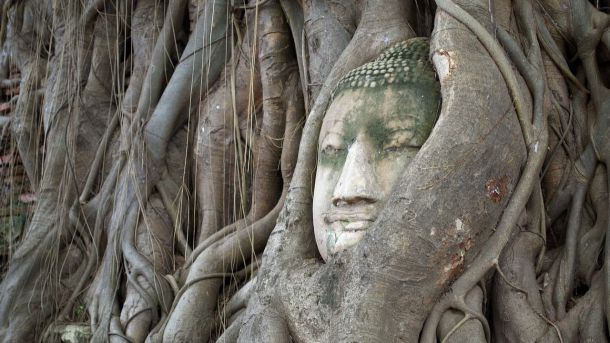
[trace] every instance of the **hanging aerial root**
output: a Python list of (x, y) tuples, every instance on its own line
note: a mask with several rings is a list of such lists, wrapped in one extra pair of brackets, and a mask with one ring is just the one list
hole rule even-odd
[[(107, 341), (109, 332), (117, 332), (124, 335), (119, 319), (120, 313), (120, 308), (118, 304), (117, 291), (120, 284), (120, 278), (121, 268), (124, 262), (128, 262), (130, 270), (136, 275), (142, 275), (146, 282), (159, 290), (160, 296), (142, 293), (144, 297), (150, 297), (151, 301), (150, 306), (155, 309), (167, 310), (172, 299), (167, 297), (173, 293), (169, 285), (161, 275), (157, 275), (152, 264), (135, 249), (135, 233), (141, 210), (145, 208), (153, 186), (159, 176), (154, 173), (147, 172), (148, 166), (145, 161), (134, 160), (134, 156), (142, 156), (144, 149), (141, 143), (133, 145), (130, 151), (131, 156), (126, 156), (126, 164), (119, 177), (118, 185), (115, 189), (115, 205), (107, 232), (107, 245), (101, 267), (98, 271), (93, 285), (89, 291), (89, 310), (91, 317), (97, 319), (91, 323), (95, 330), (92, 342)], [(133, 138), (135, 142), (141, 142), (141, 136)]]
[(604, 238), (606, 233), (608, 216), (607, 179), (605, 168), (598, 164), (594, 176), (590, 182), (589, 193), (595, 215), (595, 221), (592, 227), (580, 236), (577, 249), (577, 268), (575, 277), (583, 282), (586, 286), (590, 286), (593, 275), (598, 267), (598, 259), (604, 248)]
[[(590, 145), (599, 161), (605, 164), (607, 169), (610, 165), (610, 116), (610, 89), (606, 87), (602, 79), (595, 52), (605, 33), (610, 22), (610, 16), (600, 12), (587, 2), (571, 0), (572, 15), (570, 16), (572, 32), (575, 40), (578, 44), (578, 55), (582, 62), (590, 91), (591, 101), (594, 107), (595, 123), (591, 133)], [(610, 224), (609, 222), (606, 234), (604, 267), (605, 277), (604, 283), (605, 301), (605, 311), (607, 324), (610, 325), (610, 258), (608, 252), (610, 248)]]
[[(172, 300), (172, 291), (169, 282), (155, 271), (154, 266), (135, 248), (135, 230), (141, 207), (145, 209), (152, 187), (160, 178), (168, 144), (176, 129), (182, 125), (189, 111), (184, 111), (184, 106), (191, 98), (188, 94), (197, 94), (200, 86), (207, 88), (216, 78), (214, 74), (220, 70), (216, 67), (207, 70), (205, 82), (200, 83), (205, 68), (200, 62), (207, 59), (201, 54), (208, 54), (215, 63), (219, 63), (223, 60), (215, 56), (225, 51), (220, 45), (212, 43), (202, 50), (205, 41), (211, 33), (214, 43), (217, 35), (224, 37), (224, 18), (226, 11), (220, 10), (219, 0), (206, 5), (206, 9), (199, 18), (196, 34), (192, 35), (184, 53), (189, 56), (177, 67), (143, 130), (144, 135), (140, 135), (141, 120), (148, 118), (151, 101), (156, 100), (152, 91), (144, 88), (139, 96), (143, 103), (138, 105), (137, 120), (132, 121), (132, 129), (126, 132), (131, 136), (125, 138), (126, 142), (133, 142), (128, 167), (129, 174), (124, 176), (124, 183), (119, 201), (124, 206), (114, 213), (111, 222), (109, 245), (113, 248), (106, 249), (105, 266), (102, 270), (102, 283), (108, 283), (95, 297), (101, 300), (101, 321), (94, 336), (94, 341), (106, 339), (108, 332), (114, 332), (111, 323), (117, 322), (117, 330), (122, 331), (113, 306), (108, 306), (117, 302), (116, 286), (118, 281), (116, 276), (123, 257), (126, 261), (130, 284), (138, 289), (141, 296), (148, 301), (150, 307), (160, 310), (162, 314), (168, 313)], [(165, 50), (156, 48), (163, 47), (166, 39), (171, 42), (173, 24), (172, 15), (179, 15), (175, 12), (169, 12), (170, 27), (160, 35), (153, 57), (166, 62)], [(159, 76), (153, 86), (158, 87), (165, 75), (157, 69), (157, 74), (150, 73), (152, 79), (154, 75)], [(147, 284), (159, 292), (149, 293), (143, 284)], [(143, 161), (135, 161), (136, 156), (150, 156)], [(115, 243), (120, 246), (119, 252), (115, 252)], [(185, 2), (177, 2), (175, 6), (179, 7)], [(156, 310), (152, 312), (154, 323)], [(178, 9), (170, 6), (170, 11)], [(217, 5), (217, 12), (212, 8)], [(211, 22), (211, 29), (206, 27)], [(143, 140), (145, 147), (140, 146)], [(148, 77), (144, 81), (150, 81)]]
[[(184, 6), (184, 0), (171, 1), (169, 10), (167, 2), (158, 0), (139, 0), (136, 4), (131, 17), (131, 39), (133, 52), (130, 56), (133, 67), (130, 73), (129, 84), (122, 100), (121, 112), (133, 119), (140, 104), (140, 111), (148, 111), (151, 105), (144, 102), (150, 102), (154, 106), (164, 83), (162, 75), (168, 72), (170, 62), (175, 56), (176, 43), (173, 41), (180, 25), (182, 16), (178, 17), (180, 8)], [(142, 96), (143, 88), (146, 94)], [(164, 19), (165, 13), (168, 19)]]
[[(91, 245), (89, 250), (86, 255), (86, 266), (83, 271), (79, 281), (73, 289), (71, 294), (67, 301), (63, 304), (63, 308), (56, 318), (57, 323), (67, 318), (73, 307), (90, 278), (96, 267), (98, 266), (101, 255), (100, 247), (98, 245), (101, 240), (103, 229), (102, 225), (111, 205), (111, 194), (114, 190), (119, 174), (122, 169), (122, 163), (114, 165), (107, 177), (98, 195), (100, 204), (97, 209), (93, 231), (88, 233), (91, 237)], [(75, 223), (75, 225), (83, 225), (81, 224)]]
[(277, 202), (282, 186), (282, 180), (279, 168), (286, 121), (285, 113), (287, 102), (285, 88), (295, 89), (293, 85), (289, 85), (289, 78), (298, 75), (295, 59), (294, 50), (291, 45), (291, 35), (287, 24), (280, 6), (275, 2), (262, 7), (259, 14), (258, 47), (258, 58), (260, 65), (262, 92), (263, 117), (259, 136), (254, 139), (253, 159), (254, 177), (252, 188), (252, 220), (257, 220), (271, 210)]
[(187, 0), (177, 0), (171, 2), (166, 11), (164, 22), (161, 30), (155, 42), (148, 64), (157, 68), (147, 68), (145, 77), (142, 82), (142, 87), (138, 93), (136, 89), (127, 94), (138, 94), (137, 108), (134, 117), (134, 121), (136, 122), (142, 119), (147, 119), (157, 104), (165, 86), (167, 73), (171, 72), (172, 68), (172, 61), (178, 53), (175, 39), (179, 31), (182, 24), (186, 4)]
[[(136, 235), (136, 246), (146, 259), (151, 262), (157, 275), (163, 275), (171, 272), (173, 264), (172, 252), (173, 232), (170, 218), (158, 194), (153, 194), (147, 203), (147, 207), (143, 215), (143, 219), (138, 225)], [(144, 342), (149, 333), (150, 328), (157, 324), (159, 303), (163, 301), (152, 300), (157, 297), (164, 297), (173, 298), (173, 294), (160, 294), (161, 287), (156, 284), (150, 284), (145, 277), (138, 276), (134, 267), (127, 271), (129, 281), (127, 287), (125, 300), (122, 305), (121, 318), (121, 323), (126, 335), (134, 342)], [(164, 278), (172, 289), (170, 281)]]
[[(79, 122), (75, 107), (83, 104), (78, 101), (85, 100), (84, 89), (90, 75), (93, 44), (92, 30), (77, 31), (80, 6), (67, 6), (61, 16), (55, 18), (66, 30), (62, 32), (63, 38), (57, 47), (58, 54), (57, 63), (50, 65), (52, 69), (46, 86), (43, 113), (45, 133), (45, 155), (44, 168), (38, 191), (38, 203), (26, 235), (13, 257), (10, 268), (3, 281), (0, 296), (0, 323), (3, 339), (14, 341), (34, 341), (34, 336), (41, 333), (38, 328), (45, 326), (50, 317), (56, 314), (57, 304), (63, 302), (70, 291), (62, 288), (61, 278), (52, 277), (61, 270), (63, 261), (59, 261), (59, 255), (68, 249), (70, 242), (64, 240), (69, 225), (68, 214), (69, 206), (77, 196), (76, 185), (82, 181), (75, 172), (74, 166), (87, 160), (88, 151), (72, 144), (77, 138), (83, 138), (84, 133), (91, 137), (91, 132), (84, 132), (74, 125), (74, 121)], [(85, 45), (77, 45), (85, 41)]]
[(566, 231), (566, 236), (565, 243), (561, 257), (558, 274), (555, 278), (555, 289), (553, 293), (553, 304), (557, 312), (557, 319), (560, 320), (564, 318), (566, 314), (566, 306), (568, 301), (572, 296), (573, 291), (576, 265), (577, 248), (582, 222), (582, 214), (585, 198), (589, 184), (597, 163), (592, 147), (589, 145), (585, 150), (576, 165), (576, 170), (580, 175), (576, 190), (573, 197), (569, 215), (568, 225)]
[(536, 21), (537, 35), (539, 41), (544, 50), (555, 64), (557, 67), (566, 78), (569, 81), (581, 92), (588, 93), (588, 91), (570, 70), (566, 60), (561, 53), (544, 22), (540, 14), (535, 16)]
[[(212, 235), (217, 235), (218, 230), (230, 223), (230, 219), (236, 215), (234, 205), (242, 202), (241, 195), (236, 192), (239, 178), (236, 174), (236, 147), (237, 141), (242, 139), (234, 129), (243, 124), (235, 122), (236, 114), (243, 114), (253, 117), (251, 105), (260, 103), (261, 92), (259, 71), (247, 62), (248, 56), (237, 54), (232, 59), (230, 72), (227, 67), (219, 79), (220, 83), (207, 97), (200, 105), (199, 109), (202, 114), (198, 124), (196, 145), (195, 152), (197, 160), (196, 180), (197, 194), (202, 220), (199, 230), (198, 247)], [(242, 44), (242, 52), (248, 49), (249, 40), (243, 39)], [(235, 194), (236, 198), (232, 199), (229, 194)]]
[(113, 116), (104, 133), (100, 141), (90, 169), (89, 169), (85, 185), (78, 200), (81, 204), (85, 204), (89, 198), (94, 183), (98, 176), (100, 169), (108, 151), (107, 150), (112, 136), (119, 123), (119, 114), (117, 111)]
[(195, 29), (181, 55), (180, 60), (161, 96), (144, 129), (145, 138), (147, 149), (151, 158), (156, 161), (164, 161), (167, 145), (177, 128), (181, 127), (187, 120), (190, 106), (195, 106), (200, 100), (198, 94), (207, 92), (212, 83), (218, 79), (226, 60), (231, 56), (226, 55), (227, 47), (227, 26), (229, 4), (227, 0), (215, 0), (205, 2), (203, 9), (199, 15)]
[(6, 28), (8, 24), (8, 12), (10, 8), (14, 5), (16, 1), (14, 0), (6, 0), (2, 5), (0, 16), (1, 20), (0, 21), (0, 46), (4, 45), (6, 38)]
[(186, 191), (167, 175), (166, 175), (155, 185), (161, 197), (165, 208), (170, 216), (173, 227), (174, 236), (178, 244), (178, 248), (185, 258), (191, 255), (192, 250), (182, 228), (183, 220), (183, 207), (188, 203)]
[[(255, 172), (252, 192), (253, 212), (244, 220), (230, 226), (209, 237), (203, 244), (210, 247), (196, 249), (197, 256), (191, 266), (185, 285), (165, 329), (164, 340), (188, 340), (194, 337), (208, 337), (214, 328), (213, 319), (221, 284), (220, 280), (208, 279), (192, 283), (207, 275), (222, 273), (245, 264), (252, 256), (262, 251), (283, 205), (292, 173), (300, 134), (298, 117), (303, 115), (302, 101), (297, 69), (291, 59), (283, 55), (290, 52), (287, 29), (278, 5), (275, 1), (260, 8), (260, 30), (259, 57), (262, 70), (270, 74), (262, 79), (263, 92), (263, 120), (259, 140), (265, 140), (254, 144), (255, 148), (267, 144), (261, 150), (254, 160)], [(269, 198), (272, 193), (265, 189), (271, 187), (271, 183), (280, 181), (283, 185), (282, 195), (279, 201)], [(185, 319), (195, 315), (205, 318), (206, 325), (195, 324), (191, 327), (185, 327)], [(274, 59), (272, 65), (270, 56), (279, 57), (280, 64)], [(231, 231), (235, 232), (224, 237), (219, 236)], [(270, 212), (267, 208), (270, 204), (274, 205)], [(266, 159), (263, 166), (259, 164), (262, 159)], [(253, 224), (245, 226), (249, 221)]]
[(23, 80), (20, 85), (20, 93), (18, 96), (15, 109), (12, 113), (13, 122), (11, 128), (13, 135), (16, 139), (20, 157), (33, 190), (37, 192), (41, 179), (42, 157), (38, 150), (40, 144), (36, 127), (39, 122), (39, 111), (42, 98), (38, 91), (42, 80), (42, 76), (47, 65), (45, 60), (40, 59), (29, 63), (27, 69), (22, 74)]
[(305, 108), (305, 113), (308, 113), (309, 104), (308, 81), (308, 70), (306, 62), (307, 57), (305, 51), (306, 48), (304, 40), (305, 31), (304, 26), (304, 15), (302, 7), (297, 2), (288, 0), (279, 0), (292, 34), (292, 39), (296, 54), (296, 57), (299, 69), (299, 78), (301, 81), (301, 89), (303, 93), (303, 97)]
[[(137, 224), (131, 224), (137, 220), (140, 213), (140, 209), (136, 203), (129, 212), (121, 238), (121, 247), (125, 260), (128, 264), (126, 270), (128, 278), (141, 296), (149, 299), (147, 306), (153, 308), (151, 321), (155, 324), (158, 320), (156, 309), (162, 314), (168, 313), (171, 304), (173, 300), (173, 293), (167, 280), (161, 276), (169, 271), (162, 268), (160, 270), (153, 264), (154, 258), (148, 259), (137, 247), (136, 238)], [(172, 230), (169, 230), (162, 225), (158, 230), (160, 235), (165, 234), (171, 234)], [(145, 282), (141, 282), (139, 276), (141, 276)], [(134, 210), (137, 214), (131, 214)], [(145, 203), (149, 204), (149, 200)]]
[[(252, 226), (237, 232), (223, 239), (212, 245), (201, 254), (190, 268), (190, 272), (185, 284), (177, 295), (175, 303), (172, 307), (171, 315), (166, 324), (163, 341), (187, 341), (193, 337), (209, 337), (212, 328), (213, 316), (222, 279), (211, 278), (207, 275), (219, 275), (228, 276), (225, 270), (230, 270), (241, 264), (242, 256), (250, 256), (253, 252), (263, 250), (268, 236), (273, 228), (283, 202), (281, 200), (276, 207), (263, 218), (256, 222)], [(188, 327), (186, 321), (182, 319), (182, 316), (190, 317), (195, 314), (206, 319), (201, 323), (192, 323), (193, 327)], [(192, 299), (197, 299), (196, 303)]]

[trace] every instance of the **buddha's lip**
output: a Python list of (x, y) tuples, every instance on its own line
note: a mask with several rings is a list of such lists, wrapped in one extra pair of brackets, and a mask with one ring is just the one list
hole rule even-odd
[(355, 211), (337, 210), (333, 210), (335, 211), (330, 211), (323, 214), (324, 222), (328, 223), (328, 224), (339, 221), (350, 222), (354, 222), (367, 221), (374, 222), (377, 216), (369, 211), (363, 211), (359, 212)]

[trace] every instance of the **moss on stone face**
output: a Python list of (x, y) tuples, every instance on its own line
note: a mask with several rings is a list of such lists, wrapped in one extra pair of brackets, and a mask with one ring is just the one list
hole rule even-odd
[(324, 259), (357, 244), (373, 221), (393, 188), (394, 183), (417, 153), (429, 135), (437, 119), (440, 100), (440, 86), (433, 69), (427, 59), (428, 51), (428, 40), (419, 38), (400, 43), (386, 51), (376, 60), (350, 72), (339, 82), (326, 113), (319, 137), (318, 167), (314, 192), (314, 230), (318, 247)]
[(359, 134), (364, 133), (366, 137), (370, 139), (376, 153), (371, 159), (378, 160), (409, 150), (418, 150), (429, 135), (437, 119), (440, 97), (440, 91), (438, 85), (427, 85), (403, 84), (374, 88), (345, 90), (334, 99), (335, 103), (329, 110), (345, 112), (334, 118), (336, 113), (330, 113), (328, 118), (341, 122), (337, 125), (333, 125), (332, 133), (334, 142), (331, 144), (325, 143), (325, 137), (321, 137), (319, 163), (336, 168), (342, 168), (349, 148)]
[[(385, 158), (390, 153), (409, 148), (419, 148), (428, 137), (437, 119), (441, 101), (440, 86), (432, 66), (428, 59), (429, 43), (428, 38), (414, 38), (396, 44), (384, 52), (375, 60), (351, 71), (340, 80), (333, 94), (329, 111), (337, 111), (337, 106), (333, 107), (334, 102), (340, 103), (338, 110), (349, 107), (348, 111), (341, 116), (342, 123), (340, 132), (333, 132), (341, 137), (340, 142), (330, 146), (320, 146), (319, 163), (339, 168), (343, 165), (350, 144), (356, 139), (356, 135), (364, 128), (378, 151), (376, 158)], [(393, 134), (401, 130), (409, 133), (409, 141), (392, 142)], [(389, 124), (394, 120), (404, 123), (397, 128)], [(321, 144), (324, 137), (320, 137)]]

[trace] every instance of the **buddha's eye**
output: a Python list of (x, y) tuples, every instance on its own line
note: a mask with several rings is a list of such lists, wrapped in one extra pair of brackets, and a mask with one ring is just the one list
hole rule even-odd
[(322, 148), (321, 152), (325, 155), (330, 157), (334, 156), (338, 156), (344, 152), (345, 148), (342, 147), (337, 145), (327, 144)]
[(388, 144), (382, 149), (386, 152), (396, 152), (400, 150), (402, 150), (403, 147), (401, 145), (397, 144)]
[(412, 151), (416, 152), (422, 147), (411, 144), (410, 143), (410, 142), (401, 141), (397, 140), (399, 141), (392, 141), (384, 144), (382, 148), (384, 152), (389, 153), (394, 153), (406, 151)]
[(390, 133), (387, 138), (382, 145), (382, 151), (390, 153), (400, 152), (406, 150), (416, 150), (420, 148), (419, 146), (415, 146), (411, 144), (411, 135), (410, 131), (406, 130), (401, 130)]
[(401, 142), (390, 142), (389, 144), (385, 144), (382, 151), (390, 153), (400, 152), (410, 147), (408, 145)]

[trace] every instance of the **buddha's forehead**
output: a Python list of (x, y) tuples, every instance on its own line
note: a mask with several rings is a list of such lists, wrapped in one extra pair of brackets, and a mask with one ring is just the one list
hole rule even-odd
[(413, 88), (405, 87), (386, 87), (373, 89), (363, 88), (344, 91), (335, 98), (327, 110), (322, 129), (321, 135), (330, 132), (341, 133), (346, 130), (365, 129), (373, 125), (380, 125), (387, 129), (410, 128), (418, 124), (418, 117), (426, 117), (426, 113), (436, 111), (426, 99), (421, 98), (420, 93)]
[(374, 60), (350, 71), (339, 81), (331, 97), (331, 102), (326, 113), (321, 132), (321, 138), (332, 132), (343, 135), (347, 139), (353, 139), (356, 133), (366, 130), (372, 134), (382, 135), (389, 131), (402, 128), (411, 130), (417, 141), (423, 143), (428, 136), (436, 120), (440, 102), (440, 86), (428, 57), (429, 44), (425, 38), (414, 38), (399, 43), (387, 50)]

